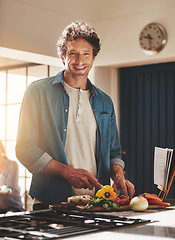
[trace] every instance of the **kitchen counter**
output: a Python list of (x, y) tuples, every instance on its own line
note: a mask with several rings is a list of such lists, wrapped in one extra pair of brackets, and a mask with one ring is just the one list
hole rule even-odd
[(106, 231), (99, 232), (86, 234), (83, 235), (66, 238), (66, 240), (70, 239), (71, 240), (78, 240), (83, 238), (83, 240), (93, 240), (91, 239), (99, 240), (103, 239), (112, 240), (120, 239), (125, 240), (125, 239), (134, 240), (147, 240), (160, 239), (162, 240), (167, 239), (167, 240), (175, 238), (175, 200), (168, 200), (166, 201), (171, 202), (171, 206), (165, 209), (151, 209), (147, 210), (144, 212), (137, 212), (129, 211), (119, 212), (105, 213), (105, 214), (109, 215), (121, 216), (133, 218), (138, 218), (142, 219), (151, 220), (152, 222), (150, 223), (119, 228)]
[(40, 209), (34, 211), (10, 213), (0, 215), (0, 239), (48, 239), (85, 240), (90, 240), (94, 239), (98, 240), (102, 239), (113, 240), (119, 239), (126, 240), (124, 239), (135, 240), (151, 240), (158, 239), (167, 240), (175, 238), (175, 200), (169, 201), (172, 205), (166, 208), (156, 209), (148, 209), (143, 212), (135, 212), (130, 210), (117, 212), (84, 212), (76, 210), (64, 210), (48, 208)]

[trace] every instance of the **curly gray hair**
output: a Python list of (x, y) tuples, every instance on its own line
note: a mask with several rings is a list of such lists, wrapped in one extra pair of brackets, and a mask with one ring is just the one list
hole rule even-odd
[(94, 28), (86, 23), (87, 22), (80, 21), (76, 21), (74, 22), (73, 22), (65, 28), (57, 42), (57, 49), (59, 57), (65, 57), (66, 51), (66, 45), (68, 41), (72, 41), (77, 39), (78, 38), (82, 38), (84, 39), (92, 45), (93, 49), (93, 54), (94, 58), (99, 52), (101, 48), (100, 40), (98, 37)]

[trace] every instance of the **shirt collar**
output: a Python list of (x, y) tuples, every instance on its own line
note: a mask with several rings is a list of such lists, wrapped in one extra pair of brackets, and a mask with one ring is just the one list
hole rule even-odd
[[(60, 72), (55, 76), (55, 77), (52, 83), (54, 85), (60, 83), (64, 85), (64, 81), (63, 76), (64, 70)], [(95, 95), (99, 95), (98, 94), (95, 87), (88, 78), (87, 81), (91, 95), (91, 96)]]
[(64, 70), (60, 72), (55, 76), (55, 77), (52, 83), (53, 85), (59, 83), (60, 83), (64, 84), (63, 75)]

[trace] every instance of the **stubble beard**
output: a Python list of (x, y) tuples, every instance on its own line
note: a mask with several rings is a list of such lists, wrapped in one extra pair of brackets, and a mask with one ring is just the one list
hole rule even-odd
[(69, 75), (75, 79), (78, 80), (83, 80), (88, 78), (88, 75), (89, 71), (87, 74), (87, 72), (83, 74), (77, 75), (79, 74), (75, 74), (70, 70), (68, 70)]

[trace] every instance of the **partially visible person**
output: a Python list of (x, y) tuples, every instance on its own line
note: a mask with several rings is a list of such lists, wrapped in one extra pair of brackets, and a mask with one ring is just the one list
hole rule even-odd
[(20, 195), (20, 189), (18, 183), (18, 166), (16, 162), (8, 159), (6, 155), (4, 147), (2, 143), (2, 141), (0, 141), (0, 187), (4, 186), (4, 184), (7, 188), (11, 188), (12, 192), (12, 194), (4, 196), (2, 195), (0, 195), (0, 212), (17, 211), (21, 211), (23, 210), (23, 206)]

